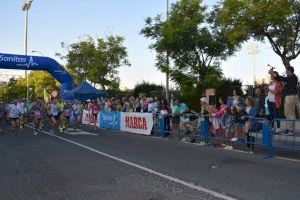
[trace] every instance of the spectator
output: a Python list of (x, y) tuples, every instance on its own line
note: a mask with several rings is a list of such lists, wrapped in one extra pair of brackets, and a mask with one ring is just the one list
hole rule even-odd
[(230, 112), (230, 111), (227, 106), (227, 108), (224, 112), (224, 113), (221, 118), (221, 126), (222, 128), (225, 132), (225, 139), (229, 140), (228, 141), (225, 147), (225, 149), (230, 150), (234, 149), (233, 148), (233, 147), (230, 140), (232, 137), (235, 131), (234, 125), (233, 116)]
[(232, 103), (231, 107), (232, 106), (239, 107), (244, 107), (245, 104), (243, 98), (238, 95), (235, 89), (233, 92)]
[[(272, 70), (275, 69), (272, 67), (269, 71), (269, 72), (273, 77), (279, 81), (285, 82), (286, 84), (284, 88), (285, 101), (284, 102), (284, 113), (286, 118), (290, 120), (292, 120), (296, 119), (296, 115), (295, 111), (297, 107), (299, 112), (298, 104), (299, 106), (299, 99), (297, 95), (298, 78), (297, 77), (294, 73), (294, 68), (292, 67), (288, 67), (286, 68), (286, 72), (287, 76), (286, 77), (280, 76)], [(289, 121), (291, 122), (287, 122), (287, 128), (284, 134), (289, 135), (293, 135), (294, 127), (294, 122)]]
[(206, 97), (203, 97), (200, 99), (201, 111), (200, 113), (202, 117), (203, 116), (207, 114), (208, 114), (208, 109), (209, 105), (208, 101)]
[[(278, 117), (278, 115), (281, 104), (282, 89), (283, 89), (281, 82), (275, 79), (275, 76), (279, 77), (278, 76), (278, 72), (274, 71), (272, 72), (270, 79), (271, 77), (271, 81), (268, 87), (268, 95), (267, 97), (270, 120), (272, 120)], [(277, 132), (281, 130), (279, 130), (280, 125), (279, 121), (277, 121)]]
[(265, 98), (261, 91), (261, 88), (256, 88), (255, 91), (254, 101), (256, 109), (259, 113), (264, 113), (264, 104)]
[(171, 107), (172, 111), (172, 122), (173, 132), (177, 134), (178, 134), (179, 130), (180, 116), (181, 112), (180, 114), (180, 102), (177, 100), (176, 99), (173, 103), (175, 104)]
[(172, 111), (170, 107), (166, 98), (164, 98), (161, 100), (160, 107), (160, 111), (163, 117), (164, 121), (165, 130), (167, 134), (164, 136), (168, 136), (170, 132), (170, 116), (172, 113)]
[[(255, 118), (254, 120), (252, 119), (256, 117), (257, 113), (257, 111), (255, 107), (254, 108), (254, 103), (253, 98), (249, 96), (249, 97), (246, 98), (246, 114), (248, 114), (241, 117), (242, 120), (246, 120), (245, 124), (244, 131), (247, 137), (247, 147), (250, 152), (253, 152), (254, 149), (255, 137), (250, 135), (250, 133), (249, 133), (254, 124), (258, 122), (255, 122)], [(250, 151), (250, 147), (251, 145), (251, 149)]]

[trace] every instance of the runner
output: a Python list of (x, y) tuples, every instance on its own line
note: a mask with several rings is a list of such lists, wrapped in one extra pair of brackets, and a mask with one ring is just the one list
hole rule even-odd
[(39, 133), (37, 132), (41, 130), (41, 124), (42, 114), (42, 110), (41, 106), (42, 106), (40, 102), (38, 101), (33, 105), (34, 121), (35, 128), (34, 133), (34, 135), (36, 135)]
[(73, 106), (73, 115), (75, 123), (74, 130), (75, 131), (76, 131), (81, 123), (82, 117), (82, 109), (83, 111), (82, 107), (76, 99)]
[(97, 101), (94, 101), (92, 105), (91, 106), (92, 118), (94, 123), (95, 129), (95, 130), (97, 129), (96, 125), (97, 121), (98, 113), (100, 109), (100, 106)]
[(25, 106), (25, 103), (22, 101), (20, 101), (17, 105), (18, 108), (20, 112), (19, 124), (20, 122), (19, 126), (21, 130), (24, 128), (24, 118), (25, 108), (24, 110)]
[(50, 132), (51, 133), (53, 134), (54, 133), (54, 129), (58, 122), (59, 118), (59, 110), (57, 102), (57, 100), (55, 100), (50, 104), (49, 105), (50, 112), (51, 126), (52, 126)]
[(64, 113), (65, 107), (65, 103), (64, 101), (60, 101), (58, 104), (59, 112), (59, 119), (58, 117), (59, 123), (59, 132), (62, 133), (64, 132), (64, 124), (65, 118)]
[(68, 125), (70, 120), (72, 109), (72, 105), (68, 103), (66, 103), (65, 106), (65, 108), (62, 115), (63, 115), (62, 120), (62, 124), (61, 133), (67, 133), (68, 129)]
[(18, 103), (15, 99), (13, 102), (14, 103), (10, 105), (9, 110), (9, 115), (11, 123), (12, 131), (15, 132), (15, 137), (17, 134), (18, 127), (19, 125), (19, 120), (21, 112), (18, 107)]

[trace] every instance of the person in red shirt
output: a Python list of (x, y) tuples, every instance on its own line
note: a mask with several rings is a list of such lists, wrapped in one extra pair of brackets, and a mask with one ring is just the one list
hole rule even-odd
[(100, 110), (100, 106), (97, 101), (94, 101), (91, 106), (91, 114), (94, 124), (95, 128), (96, 127), (97, 117), (98, 117), (98, 113)]

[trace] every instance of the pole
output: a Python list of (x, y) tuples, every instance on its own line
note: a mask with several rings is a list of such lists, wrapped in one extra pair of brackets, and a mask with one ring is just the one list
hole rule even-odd
[[(25, 12), (25, 30), (24, 45), (24, 54), (27, 55), (27, 51), (28, 35), (28, 9), (26, 9)], [(29, 86), (28, 79), (27, 70), (25, 70), (26, 86), (26, 99), (29, 100)]]
[(255, 59), (256, 55), (254, 53), (253, 55), (253, 74), (254, 80), (254, 84), (253, 84), (255, 88), (256, 76), (256, 57)]
[[(167, 65), (166, 80), (166, 99), (169, 100), (169, 51), (167, 51)], [(167, 0), (167, 10), (166, 17), (168, 23), (169, 17), (169, 0)]]

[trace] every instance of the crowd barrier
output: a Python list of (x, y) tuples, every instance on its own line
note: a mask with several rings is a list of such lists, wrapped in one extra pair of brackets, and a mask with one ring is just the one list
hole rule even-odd
[(96, 126), (107, 129), (119, 130), (127, 132), (145, 135), (151, 135), (151, 132), (153, 128), (153, 115), (150, 113), (143, 113), (121, 112), (99, 112), (96, 118), (87, 110), (84, 110), (83, 113), (82, 123), (87, 125), (91, 125)]
[[(250, 148), (256, 146), (264, 147), (267, 151), (268, 157), (273, 157), (275, 149), (280, 149), (300, 151), (300, 134), (297, 130), (300, 123), (300, 120), (275, 119), (270, 121), (264, 118), (249, 118), (248, 121), (251, 121), (251, 127), (247, 135), (237, 136), (234, 142), (231, 137), (222, 137), (223, 134), (215, 133), (211, 127), (214, 119), (218, 120), (218, 117), (210, 116), (198, 117), (194, 122), (196, 123), (189, 123), (187, 127), (190, 131), (188, 135), (186, 131), (182, 132), (183, 126), (187, 124), (183, 117), (181, 120), (181, 131), (175, 132), (171, 131), (171, 120), (172, 116), (167, 116), (159, 114), (126, 112), (99, 112), (96, 119), (91, 114), (88, 110), (84, 110), (83, 114), (82, 123), (84, 124), (101, 127), (101, 128), (117, 130), (144, 135), (150, 135), (156, 132), (162, 137), (174, 136), (178, 139), (183, 139), (186, 137), (192, 138), (194, 142), (198, 142), (204, 145), (210, 145), (221, 141), (231, 145), (236, 144), (247, 146)], [(283, 134), (288, 123), (293, 123), (296, 128), (292, 135)], [(282, 131), (276, 131), (278, 122), (280, 122)], [(244, 127), (240, 127), (241, 131), (243, 131)]]
[[(270, 121), (265, 118), (249, 118), (248, 120), (252, 124), (248, 134), (246, 134), (234, 141), (232, 141), (232, 137), (228, 138), (220, 136), (220, 134), (216, 133), (212, 130), (212, 119), (220, 119), (219, 117), (213, 116), (208, 116), (200, 117), (198, 121), (199, 123), (198, 131), (194, 134), (187, 134), (183, 132), (175, 133), (169, 130), (166, 130), (165, 119), (161, 116), (160, 116), (158, 128), (162, 137), (165, 137), (173, 134), (177, 138), (183, 138), (187, 136), (191, 138), (194, 142), (198, 142), (204, 145), (214, 145), (220, 141), (231, 145), (233, 144), (239, 148), (241, 148), (241, 145), (248, 148), (250, 151), (253, 146), (259, 146), (267, 150), (267, 157), (274, 157), (274, 150), (279, 149), (298, 151), (300, 151), (300, 133), (299, 128), (300, 120), (275, 119)], [(295, 128), (292, 134), (284, 134), (286, 129), (286, 125), (287, 121), (293, 123)], [(277, 121), (280, 121), (281, 127), (281, 131), (276, 131), (277, 127)], [(243, 131), (245, 127), (241, 127), (241, 131)]]

